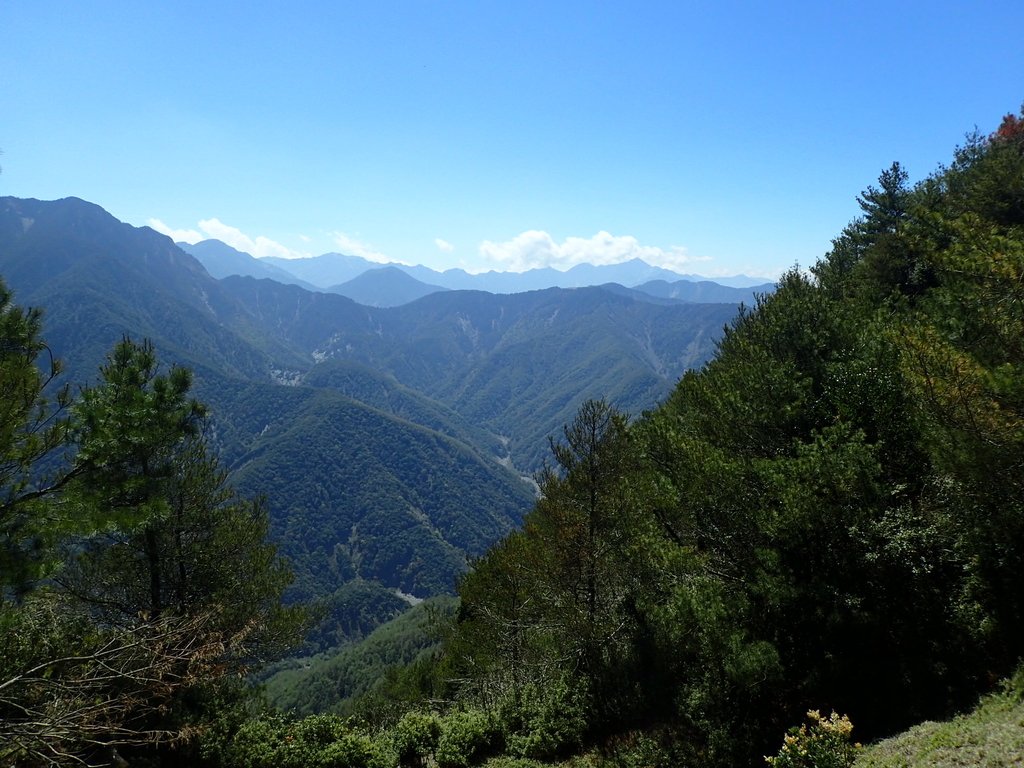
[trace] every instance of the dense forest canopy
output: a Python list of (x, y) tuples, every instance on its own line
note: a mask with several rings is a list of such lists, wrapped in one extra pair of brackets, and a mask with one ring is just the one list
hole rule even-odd
[[(542, 495), (523, 523), (478, 559), (459, 584), (459, 607), (432, 613), (433, 652), (412, 636), (424, 613), (372, 641), (375, 662), (350, 656), (309, 666), (337, 679), (370, 668), (377, 682), (359, 679), (358, 722), (331, 713), (298, 718), (260, 708), (230, 676), (272, 656), (300, 634), (304, 612), (279, 605), (287, 571), (264, 541), (267, 517), (258, 503), (234, 495), (202, 440), (203, 407), (190, 399), (187, 371), (159, 373), (150, 347), (126, 341), (111, 353), (100, 384), (72, 402), (65, 392), (43, 397), (50, 366), (36, 313), (22, 310), (0, 293), (0, 388), (4, 395), (0, 426), (0, 737), (0, 762), (16, 764), (112, 759), (107, 748), (165, 764), (264, 766), (468, 766), (500, 755), (499, 765), (537, 765), (584, 752), (611, 765), (723, 766), (760, 764), (808, 710), (844, 714), (812, 717), (817, 729), (848, 740), (851, 720), (864, 741), (961, 709), (1022, 663), (1024, 627), (1024, 119), (1009, 114), (992, 135), (971, 135), (946, 166), (915, 185), (896, 163), (857, 198), (863, 212), (808, 272), (795, 268), (730, 324), (707, 366), (684, 375), (662, 406), (633, 420), (600, 399), (587, 402), (551, 446), (551, 465), (538, 476)], [(310, 688), (330, 711), (330, 677), (308, 678), (290, 668), (290, 696)], [(379, 673), (390, 642), (406, 666)], [(844, 746), (837, 754), (847, 766), (856, 751)], [(65, 449), (68, 461), (44, 461)]]
[(948, 166), (911, 188), (906, 172), (896, 163), (857, 199), (864, 213), (835, 239), (832, 249), (809, 273), (795, 268), (781, 278), (776, 292), (732, 322), (708, 366), (684, 376), (665, 405), (630, 424), (603, 402), (586, 406), (553, 449), (557, 467), (542, 479), (543, 497), (519, 530), (489, 552), (462, 582), (459, 620), (440, 662), (456, 698), (499, 714), (508, 743), (536, 758), (606, 741), (610, 734), (641, 728), (672, 745), (661, 752), (664, 764), (733, 765), (755, 763), (808, 708), (848, 713), (863, 739), (887, 734), (922, 719), (952, 713), (1020, 662), (1024, 632), (1024, 495), (1021, 480), (1024, 428), (1024, 129), (1011, 114), (991, 136), (972, 135)]

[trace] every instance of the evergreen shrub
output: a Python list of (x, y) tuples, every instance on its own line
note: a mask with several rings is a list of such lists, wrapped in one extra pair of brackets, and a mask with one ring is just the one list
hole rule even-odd
[(587, 727), (587, 713), (584, 694), (563, 682), (542, 688), (538, 686), (527, 686), (520, 694), (517, 705), (506, 707), (501, 714), (501, 721), (506, 741), (506, 750), (510, 755), (541, 760), (549, 760), (570, 754), (582, 745), (584, 733)]
[(435, 758), (439, 768), (467, 768), (471, 765), (479, 764), (492, 751), (499, 740), (497, 730), (489, 715), (476, 709), (466, 711), (452, 711), (443, 718)]
[(436, 751), (441, 732), (441, 724), (436, 714), (411, 711), (403, 715), (394, 728), (392, 734), (393, 743), (398, 756), (399, 764), (402, 768), (421, 768)]

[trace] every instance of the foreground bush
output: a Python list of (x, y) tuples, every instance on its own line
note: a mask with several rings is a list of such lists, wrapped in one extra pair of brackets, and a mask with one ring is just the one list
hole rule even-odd
[(766, 758), (767, 763), (774, 768), (848, 768), (853, 765), (860, 745), (851, 742), (852, 724), (846, 715), (841, 716), (834, 712), (826, 719), (816, 710), (812, 710), (807, 713), (809, 723), (790, 729), (777, 756)]
[(397, 762), (389, 751), (367, 735), (358, 731), (340, 717), (333, 715), (315, 715), (296, 721), (280, 715), (262, 715), (247, 721), (225, 742), (216, 749), (208, 752), (206, 756), (216, 764), (238, 768), (389, 768)]
[(412, 711), (405, 714), (392, 730), (392, 740), (398, 757), (399, 765), (403, 768), (419, 768), (427, 764), (427, 760), (435, 754), (441, 733), (441, 722), (435, 714)]
[(517, 703), (505, 706), (500, 715), (502, 730), (505, 734), (506, 750), (510, 755), (541, 760), (550, 760), (565, 756), (579, 750), (583, 743), (587, 722), (584, 694), (563, 682), (551, 684), (545, 688), (529, 685), (522, 691)]
[(452, 711), (445, 716), (441, 724), (441, 731), (435, 756), (439, 768), (466, 768), (479, 763), (492, 752), (499, 741), (497, 730), (494, 723), (486, 713), (476, 710)]

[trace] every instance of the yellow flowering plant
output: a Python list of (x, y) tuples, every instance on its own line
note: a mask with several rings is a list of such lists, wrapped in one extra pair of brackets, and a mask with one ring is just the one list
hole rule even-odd
[(852, 765), (861, 744), (851, 742), (853, 726), (849, 718), (833, 711), (829, 717), (823, 717), (818, 710), (809, 710), (807, 714), (808, 723), (790, 729), (784, 739), (779, 753), (775, 757), (765, 756), (766, 762), (774, 768), (848, 768)]

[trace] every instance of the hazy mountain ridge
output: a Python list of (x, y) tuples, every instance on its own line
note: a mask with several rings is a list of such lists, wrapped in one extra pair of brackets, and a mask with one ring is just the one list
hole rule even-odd
[(197, 243), (177, 242), (177, 246), (200, 261), (212, 277), (219, 279), (232, 275), (245, 275), (261, 278), (273, 279), (286, 284), (294, 284), (309, 290), (318, 290), (317, 286), (298, 278), (290, 272), (238, 250), (219, 240), (209, 239)]
[(654, 296), (663, 298), (697, 303), (710, 302), (743, 303), (752, 307), (756, 302), (757, 296), (773, 292), (775, 287), (773, 283), (766, 283), (745, 287), (733, 287), (706, 280), (701, 281), (679, 280), (672, 282), (664, 280), (653, 280), (635, 286), (635, 290)]
[[(740, 300), (727, 291), (715, 296), (710, 293), (710, 285), (740, 289), (773, 290), (773, 284), (762, 279), (741, 275), (711, 279), (696, 275), (679, 273), (650, 265), (638, 258), (622, 263), (610, 265), (581, 264), (564, 271), (549, 267), (517, 272), (497, 272), (470, 273), (458, 268), (438, 271), (425, 266), (375, 262), (356, 256), (334, 253), (299, 259), (272, 257), (258, 259), (216, 240), (207, 240), (196, 244), (178, 243), (184, 250), (199, 259), (216, 278), (232, 275), (275, 279), (281, 282), (301, 285), (308, 289), (338, 292), (358, 300), (363, 291), (373, 290), (369, 297), (375, 306), (395, 306), (430, 292), (416, 286), (422, 292), (403, 298), (413, 285), (394, 274), (400, 272), (434, 290), (480, 290), (492, 293), (516, 293), (557, 287), (566, 288), (586, 287), (615, 283), (630, 288), (637, 288), (653, 295), (669, 297), (665, 291), (656, 286), (646, 291), (642, 285), (662, 282), (677, 284), (677, 292), (686, 283), (699, 283), (703, 288), (690, 290), (688, 301), (731, 302)], [(348, 289), (338, 290), (344, 285), (368, 274), (375, 273), (370, 280), (372, 288), (356, 285)]]
[(450, 290), (443, 287), (422, 282), (395, 266), (386, 266), (369, 270), (350, 280), (341, 284), (329, 287), (327, 291), (348, 297), (361, 304), (374, 307), (388, 307), (402, 305), (436, 292)]
[(383, 264), (365, 259), (361, 257), (332, 252), (308, 258), (292, 259), (277, 257), (266, 257), (257, 261), (273, 265), (324, 290), (330, 286), (343, 283), (356, 277), (370, 269), (381, 268)]

